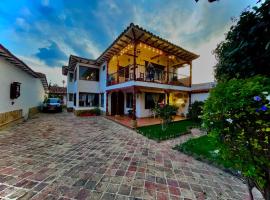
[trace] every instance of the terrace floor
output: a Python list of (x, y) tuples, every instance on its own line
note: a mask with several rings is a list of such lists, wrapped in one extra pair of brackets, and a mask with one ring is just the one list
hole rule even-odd
[(142, 199), (146, 200), (153, 199), (157, 200), (178, 199), (182, 200), (197, 199), (228, 199), (239, 200), (248, 199), (247, 187), (239, 179), (216, 168), (173, 150), (166, 143), (160, 143), (150, 140), (130, 129), (102, 117), (77, 117), (70, 113), (60, 113), (58, 114), (39, 114), (34, 118), (13, 127), (0, 131), (0, 199), (17, 199), (48, 200), (89, 199), (93, 200), (98, 199), (109, 200)]
[[(146, 117), (148, 118), (137, 118), (137, 127), (139, 127), (151, 125), (160, 124), (161, 122), (162, 121), (158, 118), (150, 117)], [(109, 119), (114, 121), (127, 127), (132, 128), (131, 123), (131, 118), (127, 116), (123, 115), (125, 116), (114, 117), (116, 116), (105, 116)], [(183, 117), (179, 116), (175, 116), (173, 121), (180, 121), (186, 119)]]

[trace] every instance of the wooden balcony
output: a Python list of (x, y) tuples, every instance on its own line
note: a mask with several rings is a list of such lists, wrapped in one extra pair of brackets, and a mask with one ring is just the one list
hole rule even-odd
[(136, 65), (135, 72), (135, 80), (134, 77), (133, 65), (129, 65), (114, 73), (108, 74), (107, 81), (107, 86), (113, 85), (130, 81), (137, 80), (135, 81), (149, 82), (163, 84), (175, 85), (180, 86), (190, 87), (190, 76), (188, 76), (172, 72), (168, 72), (164, 70), (156, 69), (146, 69), (144, 66), (140, 65)]

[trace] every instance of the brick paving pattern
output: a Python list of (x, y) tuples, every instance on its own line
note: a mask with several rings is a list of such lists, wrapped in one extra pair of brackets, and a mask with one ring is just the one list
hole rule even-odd
[(40, 114), (33, 119), (0, 132), (0, 199), (17, 199), (50, 200), (57, 199), (61, 200), (76, 199), (80, 200), (89, 199), (117, 200), (134, 199), (151, 199), (164, 200), (169, 199), (173, 200), (180, 199), (184, 200), (195, 199), (248, 199), (246, 186), (238, 179), (215, 168), (171, 149), (166, 145), (160, 144), (150, 140), (135, 132), (102, 117), (95, 117), (79, 118), (67, 113), (60, 114)]

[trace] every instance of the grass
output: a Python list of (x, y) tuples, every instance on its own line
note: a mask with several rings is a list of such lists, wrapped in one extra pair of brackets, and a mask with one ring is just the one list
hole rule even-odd
[(151, 139), (157, 140), (159, 141), (177, 137), (184, 134), (188, 133), (188, 129), (191, 127), (198, 126), (198, 124), (190, 120), (181, 120), (183, 121), (172, 122), (170, 123), (165, 131), (162, 131), (162, 127), (159, 123), (159, 125), (153, 125), (141, 127), (137, 129), (141, 134)]
[(220, 166), (222, 166), (226, 168), (232, 168), (234, 162), (237, 162), (232, 160), (227, 160), (222, 157), (219, 152), (220, 152), (221, 148), (225, 148), (223, 144), (219, 142), (217, 138), (213, 136), (207, 135), (198, 138), (192, 139), (182, 144), (177, 146), (176, 149), (190, 155), (192, 155), (200, 159), (205, 159)]

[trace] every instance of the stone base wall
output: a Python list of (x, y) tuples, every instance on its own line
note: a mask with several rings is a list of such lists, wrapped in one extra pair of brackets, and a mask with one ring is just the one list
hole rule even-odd
[(8, 112), (2, 113), (0, 113), (0, 128), (7, 125), (8, 124), (17, 120), (18, 120), (22, 118), (22, 110), (20, 109), (21, 110), (16, 110)]
[(28, 117), (31, 117), (36, 114), (40, 112), (40, 111), (39, 107), (31, 107), (33, 108), (29, 108), (29, 112)]

